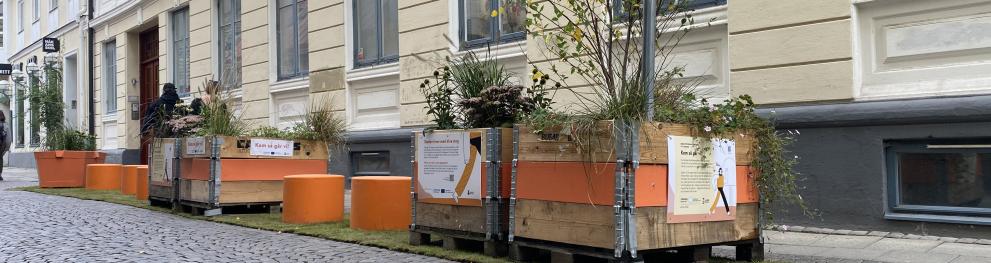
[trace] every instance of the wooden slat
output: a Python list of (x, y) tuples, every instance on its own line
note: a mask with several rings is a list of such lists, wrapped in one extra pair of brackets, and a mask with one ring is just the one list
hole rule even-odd
[(613, 249), (614, 239), (613, 207), (609, 206), (594, 206), (587, 204), (581, 204), (522, 199), (518, 199), (515, 208), (515, 236), (526, 238), (609, 249)]
[(485, 208), (482, 206), (468, 206), (439, 204), (416, 202), (416, 224), (429, 227), (452, 230), (480, 233), (486, 233), (486, 220)]
[(736, 220), (730, 221), (699, 222), (670, 224), (666, 223), (666, 207), (641, 207), (636, 210), (637, 234), (639, 248), (643, 250), (710, 244), (751, 239), (755, 239), (757, 235), (756, 222), (758, 213), (756, 204), (738, 204), (737, 209), (737, 215)]
[[(614, 209), (610, 206), (595, 206), (584, 204), (518, 199), (516, 207), (515, 235), (519, 237), (601, 248), (612, 249), (615, 241)], [(666, 207), (640, 207), (636, 211), (638, 249), (645, 250), (720, 243), (741, 240), (754, 239), (757, 235), (756, 226), (757, 204), (742, 204), (737, 207), (738, 217), (733, 221), (702, 222), (671, 224), (666, 223)]]
[(248, 146), (248, 142), (252, 139), (270, 139), (268, 138), (249, 137), (243, 136), (238, 137), (226, 136), (219, 136), (215, 137), (205, 137), (205, 154), (187, 154), (186, 142), (182, 142), (182, 158), (209, 158), (212, 153), (212, 141), (216, 138), (222, 138), (223, 142), (220, 147), (221, 152), (220, 157), (225, 158), (260, 159), (297, 159), (326, 160), (329, 156), (326, 145), (322, 142), (314, 141), (296, 140), (295, 142), (300, 144), (300, 149), (293, 152), (293, 156), (289, 157), (265, 156), (255, 156), (251, 155)]
[[(519, 137), (520, 161), (567, 162), (614, 162), (615, 158), (612, 122), (604, 121), (599, 124), (597, 135), (590, 139), (589, 145), (593, 148), (591, 154), (580, 152), (574, 140), (582, 139), (571, 135), (556, 133), (548, 133), (549, 135), (539, 135), (534, 133), (527, 126), (520, 126), (520, 132)], [(692, 136), (691, 127), (683, 124), (661, 123), (641, 125), (640, 143), (640, 163), (649, 164), (668, 164), (667, 147), (667, 136), (671, 135), (680, 136)], [(737, 143), (737, 165), (749, 165), (752, 159), (753, 143), (753, 137), (745, 133), (733, 134), (734, 139)]]
[[(221, 205), (228, 204), (282, 202), (283, 181), (235, 181), (233, 182), (222, 182), (220, 192), (220, 201)], [(205, 203), (209, 202), (209, 181), (199, 180), (191, 180), (183, 179), (181, 182), (182, 191), (180, 192), (182, 200)]]

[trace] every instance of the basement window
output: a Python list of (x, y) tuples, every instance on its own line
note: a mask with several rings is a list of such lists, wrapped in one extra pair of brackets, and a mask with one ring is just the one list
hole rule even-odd
[(887, 142), (886, 149), (888, 213), (887, 217), (898, 217), (906, 214), (917, 215), (937, 221), (953, 222), (953, 220), (939, 220), (960, 217), (977, 217), (986, 220), (991, 224), (991, 139), (954, 139), (946, 140), (894, 141)]
[(374, 152), (351, 152), (352, 170), (352, 174), (355, 176), (371, 176), (375, 175), (380, 176), (391, 174), (390, 167), (389, 151), (376, 151)]

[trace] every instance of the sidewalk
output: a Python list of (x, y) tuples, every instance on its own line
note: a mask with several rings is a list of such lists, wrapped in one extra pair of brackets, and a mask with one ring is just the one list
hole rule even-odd
[[(766, 259), (773, 262), (839, 262), (844, 263), (879, 262), (965, 263), (991, 262), (991, 240), (979, 240), (964, 238), (907, 235), (898, 233), (838, 230), (816, 228), (788, 227), (789, 231), (767, 230), (763, 231), (765, 241)], [(37, 184), (37, 170), (31, 169), (4, 167), (3, 176), (7, 183)], [(714, 247), (713, 256), (728, 258), (735, 258), (735, 249), (731, 247)], [(349, 206), (348, 199), (345, 206)]]

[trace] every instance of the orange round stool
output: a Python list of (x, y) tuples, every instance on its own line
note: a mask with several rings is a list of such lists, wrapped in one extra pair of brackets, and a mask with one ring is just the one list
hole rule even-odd
[(135, 195), (136, 191), (137, 168), (141, 165), (123, 165), (123, 175), (121, 178), (121, 190), (122, 194), (129, 195)]
[(136, 168), (135, 195), (136, 199), (141, 200), (148, 200), (148, 187), (149, 189), (148, 166), (146, 165), (141, 165)]
[(304, 224), (338, 221), (343, 220), (344, 196), (344, 177), (340, 175), (312, 174), (292, 175), (284, 177), (282, 221), (287, 223)]
[(350, 227), (354, 229), (371, 230), (407, 230), (410, 223), (411, 213), (409, 192), (410, 188), (410, 177), (389, 176), (362, 176), (351, 178), (351, 198)]
[(87, 168), (85, 188), (89, 190), (121, 190), (121, 179), (123, 172), (123, 166), (119, 164), (88, 164)]

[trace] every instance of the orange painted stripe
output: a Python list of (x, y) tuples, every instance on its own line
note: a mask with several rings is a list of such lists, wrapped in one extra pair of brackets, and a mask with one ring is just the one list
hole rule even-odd
[[(220, 159), (222, 181), (281, 181), (286, 176), (300, 174), (319, 174), (327, 172), (327, 160), (301, 160), (279, 159)], [(197, 158), (187, 162), (184, 159), (181, 177), (184, 179), (205, 180), (209, 180), (210, 159), (199, 159)]]
[[(602, 205), (612, 205), (614, 200), (615, 164), (609, 163), (597, 163), (593, 164), (578, 162), (524, 162), (518, 162), (517, 179), (517, 197), (521, 199), (541, 200), (563, 202)], [(636, 207), (667, 206), (668, 172), (667, 165), (647, 165), (641, 164), (636, 175)], [(737, 203), (758, 203), (758, 194), (752, 178), (756, 173), (747, 166), (737, 166)]]

